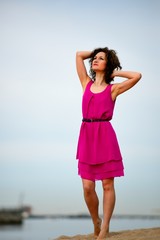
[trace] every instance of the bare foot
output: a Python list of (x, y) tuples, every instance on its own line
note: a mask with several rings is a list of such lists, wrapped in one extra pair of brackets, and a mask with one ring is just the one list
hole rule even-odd
[(107, 236), (109, 236), (109, 228), (104, 228), (106, 229), (102, 228), (98, 236), (97, 240), (106, 240)]
[(101, 226), (102, 220), (100, 218), (98, 219), (96, 224), (94, 224), (94, 236), (97, 238), (101, 230)]

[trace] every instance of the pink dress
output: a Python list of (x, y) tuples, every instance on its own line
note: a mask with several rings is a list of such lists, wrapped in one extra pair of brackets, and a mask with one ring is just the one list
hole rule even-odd
[(124, 176), (122, 158), (116, 135), (114, 130), (110, 122), (112, 118), (113, 113), (115, 104), (111, 97), (111, 90), (112, 84), (108, 85), (102, 92), (98, 93), (93, 93), (90, 89), (93, 83), (91, 80), (87, 85), (84, 94), (83, 93), (82, 108), (83, 118), (92, 119), (106, 119), (109, 121), (95, 122), (82, 122), (79, 137), (77, 149), (77, 153), (76, 157), (78, 160), (78, 174), (84, 179), (93, 180), (91, 181), (100, 180), (116, 177)]

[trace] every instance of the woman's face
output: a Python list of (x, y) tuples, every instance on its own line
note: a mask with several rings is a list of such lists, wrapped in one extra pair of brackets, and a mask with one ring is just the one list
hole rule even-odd
[(104, 71), (106, 67), (107, 62), (106, 55), (104, 52), (100, 52), (96, 54), (93, 60), (92, 65), (92, 70), (96, 72), (99, 71)]

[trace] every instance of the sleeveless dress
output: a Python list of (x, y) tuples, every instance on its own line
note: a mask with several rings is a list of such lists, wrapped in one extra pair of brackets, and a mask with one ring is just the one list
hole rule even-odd
[(94, 81), (90, 81), (87, 85), (83, 95), (82, 104), (82, 112), (83, 118), (92, 119), (106, 119), (109, 121), (93, 122), (82, 122), (79, 135), (77, 150), (76, 159), (78, 159), (78, 173), (83, 179), (87, 179), (92, 181), (124, 176), (124, 168), (121, 154), (119, 146), (115, 132), (110, 122), (112, 118), (115, 104), (111, 97), (111, 90), (112, 84), (107, 85), (107, 86), (102, 92), (98, 93), (93, 93), (90, 89)]

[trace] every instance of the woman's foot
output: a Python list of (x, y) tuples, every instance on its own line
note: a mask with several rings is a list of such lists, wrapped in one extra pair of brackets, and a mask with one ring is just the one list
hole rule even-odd
[(109, 228), (102, 228), (98, 236), (97, 240), (106, 240), (107, 236), (109, 236)]
[(94, 236), (97, 238), (98, 237), (101, 230), (101, 226), (102, 220), (101, 221), (100, 217), (94, 225)]

